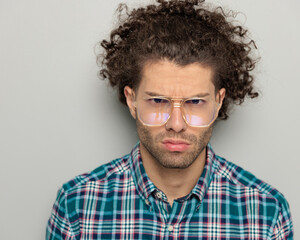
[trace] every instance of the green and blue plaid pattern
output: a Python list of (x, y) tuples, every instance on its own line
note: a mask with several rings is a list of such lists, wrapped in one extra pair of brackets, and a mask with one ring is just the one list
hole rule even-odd
[(288, 204), (284, 197), (275, 189), (255, 177), (250, 173), (214, 154), (210, 145), (207, 146), (207, 161), (199, 181), (189, 195), (175, 200), (172, 207), (168, 203), (165, 194), (155, 187), (147, 175), (143, 166), (139, 150), (139, 144), (137, 144), (130, 154), (101, 166), (90, 173), (81, 175), (63, 185), (58, 194), (47, 228), (46, 240), (56, 240), (127, 239), (147, 239), (158, 240), (176, 239), (187, 240), (200, 239), (204, 240), (213, 239), (223, 240), (228, 239), (253, 239), (257, 240), (276, 239), (293, 239), (293, 226)]

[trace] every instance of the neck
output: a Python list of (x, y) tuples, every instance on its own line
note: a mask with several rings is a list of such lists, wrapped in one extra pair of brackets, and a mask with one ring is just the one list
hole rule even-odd
[(163, 166), (156, 160), (155, 160), (142, 144), (140, 144), (140, 150), (143, 162), (144, 167), (148, 176), (154, 184), (154, 185), (165, 193), (171, 206), (172, 206), (174, 200), (185, 196), (189, 194), (196, 184), (203, 171), (205, 165), (206, 157), (206, 148), (202, 151), (193, 163), (188, 167), (183, 169), (175, 168), (167, 168)]

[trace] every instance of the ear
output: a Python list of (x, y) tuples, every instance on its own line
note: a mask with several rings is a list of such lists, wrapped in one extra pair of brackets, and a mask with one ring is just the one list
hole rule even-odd
[(124, 91), (124, 96), (125, 94), (127, 104), (129, 108), (129, 110), (133, 118), (136, 119), (136, 115), (135, 98), (135, 93), (133, 89), (128, 86), (125, 86)]
[(220, 105), (219, 104), (219, 109), (221, 109), (222, 105), (224, 99), (226, 94), (226, 90), (225, 88), (221, 88), (218, 92), (216, 96), (216, 100)]

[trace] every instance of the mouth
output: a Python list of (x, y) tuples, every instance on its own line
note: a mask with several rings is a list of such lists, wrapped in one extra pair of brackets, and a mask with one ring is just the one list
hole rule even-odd
[(182, 140), (178, 140), (166, 139), (168, 140), (164, 140), (162, 143), (165, 149), (166, 149), (173, 152), (182, 152), (186, 150), (190, 147), (190, 144), (187, 142)]

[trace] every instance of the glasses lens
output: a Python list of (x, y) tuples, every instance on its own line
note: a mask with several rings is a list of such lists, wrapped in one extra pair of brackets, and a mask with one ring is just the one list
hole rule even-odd
[(144, 99), (140, 101), (137, 107), (138, 112), (138, 116), (139, 118), (144, 124), (156, 126), (154, 125), (161, 125), (165, 123), (168, 119), (171, 111), (172, 105), (168, 99), (160, 98), (152, 98), (148, 99)]
[(206, 101), (202, 99), (187, 99), (183, 104), (183, 106), (184, 116), (187, 123), (191, 126), (204, 126), (208, 125), (214, 120), (215, 116), (216, 106), (214, 102), (215, 101)]

